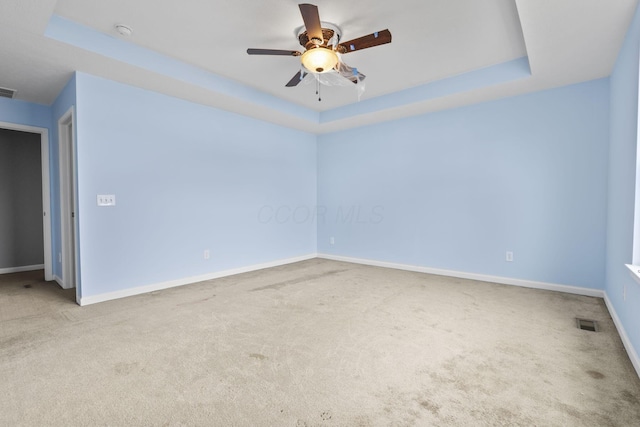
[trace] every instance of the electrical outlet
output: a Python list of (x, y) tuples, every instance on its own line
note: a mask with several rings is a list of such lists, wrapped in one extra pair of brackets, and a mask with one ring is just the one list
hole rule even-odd
[(206, 249), (208, 250), (204, 250), (204, 252), (203, 256), (205, 260), (210, 259), (210, 250)]
[(335, 244), (335, 239), (334, 237), (330, 237), (330, 244), (333, 245)]
[(115, 195), (97, 195), (97, 205), (100, 206), (115, 206), (116, 202)]
[(512, 251), (507, 251), (506, 254), (506, 261), (509, 262), (513, 262), (514, 258), (514, 255)]

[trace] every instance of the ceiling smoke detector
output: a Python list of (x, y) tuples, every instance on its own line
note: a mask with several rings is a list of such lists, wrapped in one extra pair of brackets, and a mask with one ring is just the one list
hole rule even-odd
[(125, 37), (129, 37), (133, 34), (133, 30), (128, 26), (123, 24), (116, 24), (114, 27), (117, 32), (121, 35)]

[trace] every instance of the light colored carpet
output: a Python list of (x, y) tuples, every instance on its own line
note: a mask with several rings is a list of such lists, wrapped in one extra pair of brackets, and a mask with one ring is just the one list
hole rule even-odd
[[(358, 426), (640, 426), (640, 384), (601, 299), (315, 259), (295, 264), (84, 307), (74, 305), (74, 293), (42, 281), (41, 272), (0, 275), (0, 426)], [(586, 332), (575, 327), (575, 316), (600, 321), (601, 332)]]

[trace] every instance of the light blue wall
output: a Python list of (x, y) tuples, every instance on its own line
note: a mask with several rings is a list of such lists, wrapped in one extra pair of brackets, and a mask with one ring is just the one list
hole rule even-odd
[[(610, 109), (611, 119), (609, 164), (609, 191), (606, 264), (607, 266), (606, 291), (636, 351), (640, 350), (640, 285), (631, 278), (624, 264), (631, 263), (633, 254), (633, 239), (636, 163), (638, 107), (638, 69), (640, 41), (640, 12), (637, 10), (610, 79), (611, 93)], [(626, 287), (626, 302), (622, 297)]]
[[(225, 270), (315, 253), (316, 247), (316, 231), (314, 222), (305, 218), (274, 218), (270, 213), (282, 207), (311, 209), (316, 201), (316, 136), (84, 74), (78, 73), (76, 77), (77, 86), (78, 190), (82, 293), (83, 297)], [(116, 194), (116, 207), (96, 207), (97, 194)], [(211, 259), (203, 260), (204, 249), (211, 250)]]
[[(604, 282), (609, 102), (608, 79), (602, 79), (586, 83), (322, 136), (318, 140), (318, 202), (321, 215), (318, 222), (318, 251), (324, 253), (459, 271), (602, 289)], [(515, 262), (505, 263), (506, 250), (514, 251)], [(335, 244), (328, 243), (333, 235)]]
[(9, 123), (25, 125), (46, 128), (51, 132), (51, 112), (50, 107), (44, 105), (26, 102), (24, 101), (5, 98), (0, 98), (0, 121)]
[(59, 256), (61, 252), (61, 231), (60, 208), (60, 187), (59, 154), (58, 121), (71, 107), (76, 105), (76, 78), (74, 73), (50, 108), (50, 113), (54, 130), (50, 135), (51, 144), (50, 147), (50, 156), (51, 160), (50, 171), (51, 200), (52, 208), (52, 222), (53, 272), (57, 277), (62, 278), (62, 266)]

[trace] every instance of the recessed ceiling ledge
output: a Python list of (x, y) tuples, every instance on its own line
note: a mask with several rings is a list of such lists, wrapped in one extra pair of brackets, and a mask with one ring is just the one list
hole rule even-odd
[(458, 93), (466, 92), (485, 87), (492, 86), (512, 81), (532, 77), (527, 56), (513, 60), (428, 83), (411, 88), (326, 111), (320, 113), (320, 123), (326, 123), (354, 116), (367, 114), (398, 107), (444, 97)]
[(125, 63), (168, 77), (201, 87), (207, 90), (236, 98), (276, 110), (289, 116), (315, 124), (319, 123), (319, 113), (312, 110), (279, 98), (203, 69), (169, 57), (151, 50), (97, 31), (57, 15), (53, 14), (45, 31), (46, 37)]

